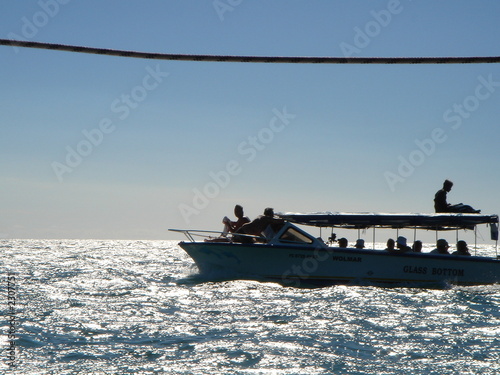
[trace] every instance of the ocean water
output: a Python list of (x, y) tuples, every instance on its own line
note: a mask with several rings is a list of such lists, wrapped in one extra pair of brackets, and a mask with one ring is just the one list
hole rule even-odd
[[(311, 289), (290, 288), (273, 283), (240, 280), (224, 281), (199, 276), (190, 258), (172, 241), (7, 240), (0, 240), (1, 295), (0, 300), (0, 374), (346, 374), (500, 374), (500, 285), (436, 289), (368, 286), (334, 286)], [(9, 339), (9, 332), (15, 336), (14, 340)]]

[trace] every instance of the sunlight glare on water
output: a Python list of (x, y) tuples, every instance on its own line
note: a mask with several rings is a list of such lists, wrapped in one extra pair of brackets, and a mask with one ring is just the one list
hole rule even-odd
[[(191, 260), (173, 241), (80, 241), (2, 240), (0, 244), (2, 276), (12, 272), (16, 277), (18, 326), (16, 334), (18, 351), (14, 373), (25, 374), (53, 373), (120, 374), (132, 373), (151, 374), (404, 374), (410, 373), (463, 374), (494, 374), (500, 372), (500, 312), (500, 286), (454, 287), (446, 289), (384, 288), (373, 286), (338, 286), (310, 289), (301, 289), (254, 281), (210, 281), (199, 278)], [(8, 366), (4, 356), (0, 363), (0, 371), (5, 372)], [(2, 303), (2, 314), (8, 306)], [(2, 317), (2, 328), (8, 322)], [(6, 346), (4, 335), (1, 344)]]

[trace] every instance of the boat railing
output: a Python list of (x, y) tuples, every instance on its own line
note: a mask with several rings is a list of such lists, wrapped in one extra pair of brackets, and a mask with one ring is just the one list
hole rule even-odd
[(196, 242), (195, 237), (199, 237), (203, 238), (208, 242), (242, 242), (240, 241), (235, 241), (235, 237), (242, 237), (246, 238), (253, 239), (260, 242), (267, 242), (266, 237), (245, 234), (235, 233), (227, 233), (219, 231), (202, 230), (180, 229), (167, 229), (173, 232), (183, 233), (187, 238), (191, 242)]

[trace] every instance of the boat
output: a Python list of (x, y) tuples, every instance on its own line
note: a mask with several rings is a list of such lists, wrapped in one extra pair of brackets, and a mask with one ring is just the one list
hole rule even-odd
[[(499, 219), (497, 215), (467, 214), (450, 213), (442, 214), (345, 213), (320, 212), (316, 213), (281, 213), (276, 215), (284, 221), (278, 228), (269, 229), (260, 236), (251, 236), (250, 241), (239, 242), (241, 237), (229, 234), (225, 236), (213, 231), (170, 229), (185, 234), (189, 241), (180, 241), (179, 246), (193, 259), (201, 274), (221, 270), (239, 279), (274, 281), (286, 286), (303, 287), (315, 285), (351, 284), (356, 285), (397, 285), (422, 286), (463, 285), (480, 285), (500, 283), (500, 256), (468, 256), (411, 252), (393, 252), (372, 248), (341, 248), (334, 242), (327, 243), (304, 230), (300, 226), (310, 226), (324, 228), (343, 228), (359, 230), (374, 229), (419, 229), (440, 231), (447, 230), (475, 230), (480, 225), (490, 226), (491, 237), (497, 249)], [(197, 240), (196, 236), (202, 236), (204, 240)]]

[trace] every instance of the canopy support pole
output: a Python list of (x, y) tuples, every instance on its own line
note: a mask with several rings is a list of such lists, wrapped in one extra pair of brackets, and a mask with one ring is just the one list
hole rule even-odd
[(473, 255), (477, 255), (477, 226), (475, 226), (474, 229), (475, 244), (474, 246), (475, 250), (475, 254)]
[(375, 230), (376, 226), (373, 226), (373, 249), (375, 249)]

